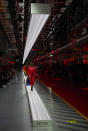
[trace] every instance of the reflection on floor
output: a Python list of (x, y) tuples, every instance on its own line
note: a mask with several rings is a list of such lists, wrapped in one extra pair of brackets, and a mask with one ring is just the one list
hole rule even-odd
[(24, 84), (24, 79), (23, 81), (22, 73), (18, 72), (14, 78), (15, 79), (10, 80), (8, 84), (7, 84), (5, 88), (0, 88), (0, 131), (32, 131), (31, 118), (30, 114), (30, 110), (29, 106), (26, 92)]
[(42, 85), (38, 82), (40, 81), (36, 81), (35, 84), (35, 88), (39, 94), (44, 103), (48, 110), (48, 111), (50, 114), (54, 122), (54, 128), (56, 131), (60, 131), (58, 130), (63, 131), (87, 131), (88, 129), (88, 122), (84, 119), (72, 109), (67, 105), (60, 99), (52, 93), (50, 89), (46, 88)]

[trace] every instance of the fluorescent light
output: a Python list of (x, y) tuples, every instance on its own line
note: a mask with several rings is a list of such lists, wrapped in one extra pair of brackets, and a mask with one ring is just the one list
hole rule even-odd
[(54, 56), (52, 55), (51, 53), (50, 57)]
[(60, 18), (62, 14), (58, 14), (57, 17)]
[(65, 13), (63, 12), (67, 9), (65, 7), (60, 9), (62, 10), (59, 12), (63, 13)]
[(25, 48), (23, 62), (24, 63), (26, 58), (27, 58), (28, 55), (36, 40), (38, 36), (44, 25), (46, 21), (49, 16), (50, 15), (44, 14), (33, 14), (31, 18), (30, 27), (29, 25), (28, 35)]
[[(46, 4), (37, 4), (37, 6), (35, 7), (39, 7), (37, 8), (34, 8), (35, 6), (36, 5), (32, 4), (33, 9), (32, 7), (31, 12), (33, 12), (33, 14), (31, 16), (30, 25), (29, 23), (28, 33), (27, 37), (26, 44), (24, 52), (23, 63), (24, 63), (30, 51), (33, 46), (41, 31), (49, 16), (49, 11), (46, 11), (46, 9), (45, 7), (45, 11), (44, 13), (44, 9), (44, 5), (48, 5)], [(41, 7), (41, 9), (39, 8), (40, 5)], [(43, 13), (42, 10), (41, 11), (42, 8), (43, 9)], [(47, 7), (49, 6), (45, 6), (46, 7)]]
[(66, 0), (65, 5), (68, 6), (71, 4), (72, 0)]

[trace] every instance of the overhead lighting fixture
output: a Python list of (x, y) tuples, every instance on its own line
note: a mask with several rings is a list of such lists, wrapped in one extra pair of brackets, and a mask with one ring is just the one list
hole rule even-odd
[(65, 7), (60, 9), (62, 10), (59, 12), (63, 13), (65, 13), (63, 12), (67, 9)]
[(68, 6), (71, 4), (72, 0), (66, 0), (65, 5)]
[(35, 3), (32, 3), (31, 6), (31, 17), (28, 30), (27, 38), (24, 52), (23, 63), (23, 65), (30, 51), (39, 35), (49, 16), (50, 15), (50, 11), (51, 9), (50, 4)]
[(57, 18), (60, 18), (62, 14), (58, 14)]
[(54, 55), (50, 54), (50, 58), (51, 57)]

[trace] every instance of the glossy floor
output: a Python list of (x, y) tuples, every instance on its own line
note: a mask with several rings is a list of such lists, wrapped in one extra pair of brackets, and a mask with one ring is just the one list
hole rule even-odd
[(20, 73), (17, 73), (15, 77), (13, 78), (15, 79), (10, 80), (8, 84), (4, 86), (6, 87), (4, 88), (0, 88), (0, 131), (32, 131), (31, 119), (30, 114), (30, 110), (29, 106), (26, 92), (24, 84), (24, 79), (23, 81), (22, 73), (18, 72)]

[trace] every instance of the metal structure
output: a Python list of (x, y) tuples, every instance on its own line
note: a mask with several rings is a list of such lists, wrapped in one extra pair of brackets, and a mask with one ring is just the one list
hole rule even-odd
[[(30, 4), (33, 3), (47, 3), (51, 4), (51, 13), (50, 17), (42, 31), (38, 39), (32, 49), (28, 60), (35, 61), (39, 56), (42, 60), (42, 57), (47, 56), (47, 58), (50, 58), (46, 55), (49, 54), (51, 54), (52, 51), (55, 52), (55, 50), (59, 50), (60, 48), (65, 49), (65, 47), (67, 48), (65, 52), (63, 49), (64, 55), (66, 52), (70, 52), (66, 45), (70, 45), (70, 43), (74, 43), (73, 41), (76, 41), (76, 38), (73, 38), (72, 37), (74, 33), (73, 32), (78, 35), (77, 32), (82, 28), (79, 26), (82, 22), (83, 20), (87, 19), (88, 9), (88, 1), (86, 0), (76, 0), (78, 1), (72, 0), (23, 0), (11, 0), (5, 1), (7, 0), (1, 0), (0, 3), (0, 37), (1, 40), (3, 36), (7, 41), (6, 44), (7, 44), (9, 49), (15, 49), (14, 52), (14, 56), (19, 55), (20, 62), (21, 61), (22, 61), (25, 44), (27, 38), (28, 24), (30, 20)], [(77, 27), (80, 28), (80, 29), (76, 30)], [(73, 50), (74, 53), (74, 49), (71, 48), (70, 50)], [(81, 45), (79, 48), (83, 49), (82, 48)], [(83, 29), (84, 31), (85, 33), (85, 29)], [(87, 23), (87, 20), (86, 22), (83, 23)], [(73, 39), (72, 41), (71, 39), (71, 38)], [(87, 29), (87, 24), (86, 27)], [(61, 56), (62, 52), (60, 55)], [(71, 53), (69, 54), (72, 55)]]

